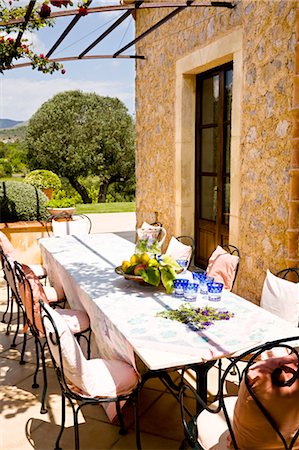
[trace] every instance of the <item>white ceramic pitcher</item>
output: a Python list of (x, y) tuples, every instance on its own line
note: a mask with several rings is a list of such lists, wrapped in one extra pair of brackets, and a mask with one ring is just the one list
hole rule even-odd
[(148, 253), (151, 258), (161, 254), (161, 249), (166, 237), (166, 230), (161, 226), (151, 225), (145, 222), (144, 221), (141, 228), (137, 229), (137, 235), (138, 237), (135, 250), (135, 253), (139, 254), (144, 253)]

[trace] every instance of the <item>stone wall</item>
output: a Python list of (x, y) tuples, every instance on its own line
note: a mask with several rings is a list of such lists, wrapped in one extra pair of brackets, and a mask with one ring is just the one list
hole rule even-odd
[[(252, 301), (259, 302), (263, 280), (268, 267), (274, 272), (286, 266), (288, 213), (289, 173), (291, 151), (293, 80), (295, 56), (296, 1), (267, 1), (259, 0), (253, 1), (241, 0), (233, 10), (222, 8), (188, 8), (182, 12), (137, 44), (137, 53), (145, 55), (147, 59), (137, 61), (136, 90), (137, 154), (136, 174), (137, 178), (137, 222), (160, 220), (171, 235), (175, 233), (176, 185), (189, 183), (174, 176), (176, 166), (175, 139), (176, 66), (177, 61), (198, 49), (217, 40), (236, 29), (243, 29), (243, 98), (241, 103), (240, 186), (239, 230), (236, 239), (241, 252), (241, 262), (236, 292)], [(171, 10), (155, 10), (137, 11), (136, 30), (137, 36)]]

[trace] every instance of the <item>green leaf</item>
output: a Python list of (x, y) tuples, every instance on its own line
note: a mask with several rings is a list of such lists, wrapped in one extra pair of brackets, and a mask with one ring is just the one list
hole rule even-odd
[(134, 274), (134, 270), (137, 264), (132, 264), (134, 265), (130, 265), (125, 272), (127, 274), (132, 275)]
[(161, 257), (160, 265), (163, 266), (168, 266), (174, 269), (175, 270), (181, 269), (181, 268), (174, 258), (172, 256), (164, 254)]
[(162, 283), (168, 293), (172, 293), (173, 289), (173, 281), (176, 277), (175, 271), (172, 269), (168, 267), (160, 267), (161, 277)]
[(156, 267), (149, 267), (145, 270), (141, 270), (140, 273), (140, 274), (145, 282), (152, 285), (157, 286), (160, 284), (160, 278), (161, 280), (159, 269)]

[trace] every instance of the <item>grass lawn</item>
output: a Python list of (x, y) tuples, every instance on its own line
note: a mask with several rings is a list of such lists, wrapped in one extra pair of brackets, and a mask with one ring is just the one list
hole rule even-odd
[(95, 204), (97, 203), (89, 204), (77, 204), (76, 207), (76, 213), (88, 214), (97, 213), (104, 213), (127, 212), (135, 212), (136, 210), (136, 206), (135, 202), (125, 202), (121, 203), (101, 203)]
[[(94, 203), (90, 204), (76, 204), (76, 213), (80, 214), (104, 213), (127, 212), (136, 212), (136, 206), (135, 202), (116, 202), (114, 203), (102, 203), (98, 204)], [(18, 181), (23, 182), (24, 178), (22, 177), (5, 177), (0, 178), (0, 182), (5, 181)]]

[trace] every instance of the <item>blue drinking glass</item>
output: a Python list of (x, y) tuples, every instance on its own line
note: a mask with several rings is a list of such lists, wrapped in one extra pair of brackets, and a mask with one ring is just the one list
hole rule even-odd
[(209, 283), (213, 282), (214, 278), (206, 275), (205, 278), (199, 281), (199, 286), (200, 294), (206, 296), (208, 293), (208, 283)]
[(186, 287), (184, 292), (184, 296), (185, 300), (190, 301), (188, 302), (196, 301), (199, 285), (197, 282), (190, 282), (190, 280), (188, 284)]
[(223, 288), (223, 283), (219, 282), (209, 282), (207, 283), (208, 293), (208, 300), (211, 301), (220, 301)]
[(192, 276), (194, 280), (198, 281), (200, 284), (200, 282), (205, 280), (207, 275), (206, 272), (192, 272)]
[(178, 264), (183, 270), (181, 273), (186, 273), (187, 268), (189, 263), (187, 259), (177, 259), (176, 261)]
[(176, 279), (173, 281), (174, 289), (174, 295), (178, 297), (182, 297), (184, 296), (184, 292), (188, 284), (189, 283), (187, 279)]

